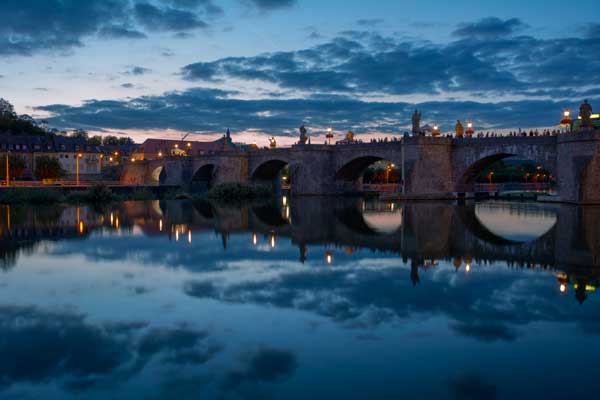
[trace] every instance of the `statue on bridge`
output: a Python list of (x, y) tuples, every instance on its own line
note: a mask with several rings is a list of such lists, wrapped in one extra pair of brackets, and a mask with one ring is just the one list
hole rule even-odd
[(455, 134), (457, 138), (462, 138), (464, 135), (464, 128), (460, 121), (461, 120), (457, 120), (455, 127)]
[(592, 128), (593, 126), (591, 119), (592, 112), (592, 108), (587, 99), (586, 99), (581, 105), (579, 109), (579, 115), (581, 119), (581, 127), (584, 128)]
[(412, 133), (416, 135), (421, 133), (420, 123), (421, 119), (421, 112), (415, 109), (415, 111), (412, 116)]
[(303, 124), (299, 129), (300, 134), (299, 143), (299, 144), (303, 145), (307, 143), (308, 138), (307, 134), (307, 130)]

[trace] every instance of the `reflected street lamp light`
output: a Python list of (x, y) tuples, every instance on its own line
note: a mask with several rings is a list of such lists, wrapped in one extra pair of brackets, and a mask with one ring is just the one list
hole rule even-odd
[(83, 157), (83, 155), (82, 153), (78, 153), (76, 156), (76, 184), (78, 187), (80, 183), (79, 172), (79, 159)]
[(7, 187), (10, 186), (10, 182), (9, 163), (9, 152), (8, 147), (7, 145), (6, 158), (6, 162), (5, 166), (6, 172), (6, 185)]

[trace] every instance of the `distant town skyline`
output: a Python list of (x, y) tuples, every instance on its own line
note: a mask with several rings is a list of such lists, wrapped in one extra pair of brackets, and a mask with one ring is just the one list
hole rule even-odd
[(329, 126), (339, 135), (350, 129), (362, 137), (383, 136), (409, 130), (411, 114), (415, 107), (423, 110), (423, 123), (439, 123), (444, 131), (451, 131), (456, 119), (472, 119), (479, 130), (557, 125), (562, 108), (576, 109), (585, 97), (600, 110), (600, 24), (592, 22), (600, 11), (600, 2), (588, 0), (572, 3), (533, 0), (524, 8), (521, 1), (487, 2), (474, 7), (470, 1), (379, 1), (373, 5), (361, 1), (271, 0), (88, 0), (10, 0), (0, 3), (0, 13), (6, 17), (0, 29), (0, 95), (14, 104), (17, 112), (45, 120), (59, 129), (81, 128), (94, 133), (122, 133), (140, 141), (147, 137), (180, 137), (183, 132), (194, 132), (192, 140), (212, 140), (231, 128), (235, 140), (262, 143), (273, 134), (283, 143), (295, 139), (297, 127), (306, 123), (311, 134), (320, 137)]

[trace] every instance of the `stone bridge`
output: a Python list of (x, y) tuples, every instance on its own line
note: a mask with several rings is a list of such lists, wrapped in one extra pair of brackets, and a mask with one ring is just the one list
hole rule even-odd
[(335, 145), (296, 145), (286, 148), (223, 152), (199, 157), (176, 157), (127, 163), (122, 177), (123, 184), (201, 185), (206, 187), (223, 182), (237, 182), (263, 185), (280, 183), (280, 174), (285, 166), (289, 166), (292, 195), (323, 195), (361, 192), (361, 176), (365, 169), (374, 162), (381, 160), (392, 162), (402, 169), (405, 184), (404, 193), (408, 198), (455, 198), (473, 192), (475, 180), (479, 174), (496, 161), (511, 157), (532, 161), (550, 171), (556, 178), (561, 201), (577, 203), (600, 203), (600, 131), (547, 136), (507, 137), (484, 138), (406, 137), (397, 141)]

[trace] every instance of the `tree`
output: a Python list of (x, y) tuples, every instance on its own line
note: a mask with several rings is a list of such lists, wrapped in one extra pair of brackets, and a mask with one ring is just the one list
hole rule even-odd
[(88, 136), (88, 132), (82, 129), (76, 129), (72, 131), (70, 135), (72, 137), (78, 138), (82, 138), (87, 140), (89, 135)]
[(38, 126), (33, 119), (27, 115), (18, 116), (15, 112), (12, 104), (5, 100), (0, 98), (0, 132), (7, 132), (12, 135), (45, 135), (45, 130)]
[(134, 143), (132, 138), (128, 137), (120, 137), (109, 135), (108, 136), (104, 136), (102, 145), (125, 145)]
[(2, 98), (0, 98), (0, 118), (4, 118), (15, 119), (16, 115), (14, 111), (14, 108), (12, 104), (6, 100)]
[(39, 179), (57, 179), (62, 177), (66, 175), (66, 171), (62, 167), (58, 159), (54, 157), (50, 156), (40, 156), (35, 159), (35, 176)]
[[(21, 156), (14, 154), (9, 154), (9, 173), (11, 179), (22, 176), (26, 169), (26, 164), (25, 160)], [(2, 154), (0, 157), (0, 180), (4, 180), (6, 175), (6, 154)]]
[(104, 136), (102, 143), (104, 145), (117, 145), (118, 143), (118, 139), (116, 136), (106, 135), (108, 136)]
[(99, 146), (102, 145), (102, 137), (98, 135), (94, 135), (96, 136), (93, 136), (88, 139), (88, 143), (91, 145)]

